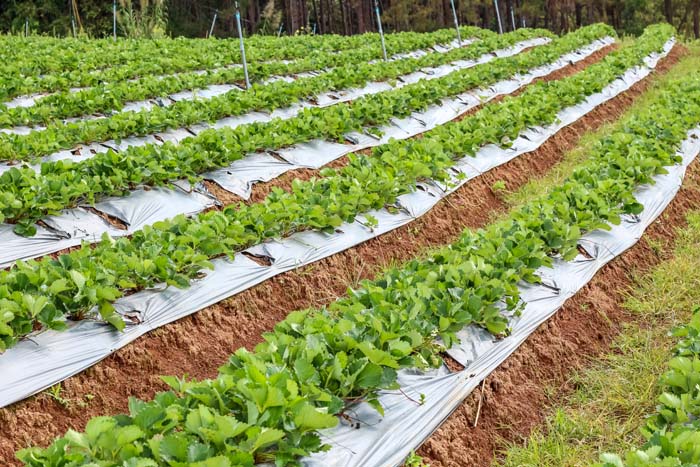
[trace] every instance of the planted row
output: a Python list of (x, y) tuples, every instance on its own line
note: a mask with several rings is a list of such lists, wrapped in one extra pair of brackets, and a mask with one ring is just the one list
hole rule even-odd
[(445, 180), (454, 159), (473, 154), (487, 143), (506, 144), (529, 126), (554, 122), (559, 110), (582, 101), (589, 95), (598, 92), (629, 68), (640, 64), (650, 52), (660, 50), (673, 31), (670, 27), (652, 27), (635, 43), (611, 54), (599, 63), (574, 76), (558, 81), (536, 84), (517, 97), (506, 99), (458, 122), (453, 122), (426, 133), (421, 139), (392, 142), (375, 148), (371, 157), (352, 157), (349, 164), (338, 172), (328, 169), (322, 172), (323, 178), (303, 182), (295, 181), (290, 192), (275, 189), (262, 203), (233, 205), (189, 219), (181, 216), (146, 227), (129, 238), (112, 239), (106, 236), (94, 247), (87, 245), (55, 259), (46, 258), (42, 261), (17, 262), (11, 269), (0, 272), (0, 338), (5, 347), (40, 326), (62, 330), (67, 317), (82, 318), (97, 309), (103, 319), (120, 329), (124, 327), (123, 319), (114, 309), (113, 302), (125, 293), (162, 283), (183, 288), (205, 268), (211, 267), (210, 259), (223, 255), (231, 255), (245, 247), (302, 230), (332, 230), (366, 212), (394, 203), (397, 197), (414, 189), (417, 182), (423, 179)]
[[(162, 77), (148, 76), (132, 81), (101, 84), (78, 92), (65, 91), (42, 98), (30, 107), (18, 107), (6, 110), (0, 114), (0, 127), (8, 127), (46, 123), (71, 117), (121, 110), (128, 102), (145, 100), (156, 97), (163, 97), (185, 90), (199, 89), (216, 84), (235, 84), (245, 80), (242, 67), (229, 67), (205, 73), (191, 72)], [(368, 78), (379, 80), (391, 79), (427, 66), (433, 66), (464, 58), (471, 58), (472, 54), (464, 51), (474, 49), (470, 47), (465, 49), (457, 48), (445, 54), (432, 53), (417, 59), (407, 58), (394, 62), (365, 63), (367, 54), (364, 50), (318, 56), (310, 60), (302, 60), (289, 63), (281, 62), (267, 62), (251, 63), (248, 71), (251, 82), (258, 82), (275, 75), (288, 75), (296, 73), (334, 67), (331, 72), (305, 79), (294, 86), (285, 81), (277, 81), (270, 84), (258, 83), (258, 87), (277, 87), (277, 93), (291, 94), (287, 88), (293, 89), (308, 87), (308, 91), (300, 95), (299, 99), (310, 98), (322, 91), (344, 89), (365, 84)], [(500, 37), (487, 30), (476, 30), (472, 37)], [(528, 33), (512, 35), (508, 37), (529, 37)], [(503, 45), (513, 45), (510, 41), (502, 40)], [(313, 85), (322, 80), (326, 86)], [(222, 96), (223, 99), (236, 99), (232, 96)], [(494, 50), (482, 45), (481, 50)], [(489, 44), (498, 43), (492, 40)]]
[[(215, 68), (240, 63), (240, 54), (237, 40), (195, 40), (182, 38), (150, 41), (121, 40), (115, 43), (108, 40), (89, 42), (94, 48), (88, 48), (88, 55), (78, 53), (74, 55), (70, 53), (71, 40), (62, 39), (56, 43), (51, 55), (35, 62), (32, 58), (42, 42), (48, 39), (31, 38), (28, 43), (36, 45), (29, 53), (24, 53), (20, 59), (6, 61), (0, 68), (0, 99), (40, 92), (67, 90), (74, 87), (94, 86), (104, 82), (116, 82), (149, 75), (159, 75)], [(357, 36), (333, 36), (282, 38), (257, 36), (247, 39), (247, 58), (251, 64), (265, 61), (291, 59), (297, 61), (309, 61), (309, 57), (325, 57), (337, 53), (341, 55), (351, 52), (364, 51), (363, 59), (380, 59), (382, 54), (378, 35), (369, 33)], [(407, 52), (449, 42), (454, 39), (454, 30), (441, 30), (431, 33), (403, 33), (387, 34), (386, 39), (388, 53), (394, 54)], [(465, 26), (461, 32), (466, 38), (479, 29)], [(112, 54), (120, 58), (114, 66), (104, 63)], [(66, 61), (71, 62), (73, 66), (62, 67)], [(70, 59), (60, 59), (69, 53)], [(16, 43), (22, 39), (14, 38)]]
[[(222, 118), (239, 115), (255, 110), (270, 110), (295, 103), (301, 98), (307, 97), (317, 86), (322, 91), (329, 89), (323, 83), (330, 77), (337, 76), (323, 74), (317, 79), (310, 78), (288, 83), (259, 84), (249, 91), (232, 90), (225, 94), (207, 99), (185, 100), (177, 102), (167, 107), (153, 107), (149, 109), (119, 113), (105, 118), (67, 122), (53, 121), (44, 130), (31, 132), (25, 135), (11, 134), (0, 134), (0, 158), (7, 160), (21, 159), (49, 154), (57, 150), (73, 148), (77, 144), (151, 134), (175, 128), (180, 128), (206, 122), (214, 122)], [(327, 59), (335, 65), (341, 65), (347, 63), (345, 59), (335, 54), (328, 54)], [(514, 37), (530, 37), (538, 33), (534, 31), (527, 31), (520, 33), (514, 33)], [(361, 50), (356, 53), (363, 56), (364, 52)], [(316, 69), (314, 64), (309, 69)], [(307, 59), (316, 63), (315, 59)]]
[(107, 467), (117, 466), (186, 465), (193, 467), (248, 467), (269, 460), (281, 466), (298, 465), (299, 457), (328, 448), (322, 444), (317, 430), (337, 425), (338, 417), (363, 400), (379, 409), (378, 392), (398, 388), (396, 376), (400, 368), (423, 368), (440, 365), (438, 335), (449, 346), (454, 340), (454, 332), (469, 324), (482, 324), (496, 334), (506, 333), (507, 323), (494, 306), (503, 299), (512, 311), (519, 307), (518, 281), (537, 283), (536, 268), (551, 264), (553, 257), (574, 258), (581, 234), (619, 222), (622, 214), (635, 214), (643, 209), (632, 195), (637, 187), (652, 182), (652, 177), (678, 161), (675, 151), (700, 114), (700, 79), (671, 82), (641, 113), (594, 146), (590, 159), (558, 187), (510, 214), (507, 218), (475, 232), (465, 232), (458, 242), (427, 257), (390, 270), (374, 281), (366, 281), (339, 301), (324, 309), (295, 312), (264, 336), (264, 342), (253, 351), (239, 349), (212, 380), (192, 381), (170, 377), (164, 378), (173, 390), (157, 394), (153, 401), (130, 400), (130, 415), (94, 418), (83, 433), (71, 431), (45, 449), (32, 448), (18, 452), (18, 458), (31, 467), (54, 467), (95, 463)]
[(294, 118), (205, 131), (178, 144), (150, 145), (130, 148), (121, 152), (109, 151), (77, 164), (67, 160), (43, 163), (39, 175), (31, 168), (13, 168), (0, 175), (0, 220), (17, 223), (16, 232), (25, 235), (34, 235), (34, 222), (45, 215), (82, 202), (93, 203), (99, 196), (127, 194), (127, 190), (137, 185), (162, 185), (174, 179), (187, 177), (193, 180), (205, 171), (226, 166), (252, 152), (263, 149), (275, 149), (318, 138), (343, 140), (343, 134), (366, 127), (388, 123), (391, 118), (406, 116), (442, 99), (481, 86), (485, 86), (555, 61), (561, 56), (608, 34), (608, 26), (591, 26), (514, 57), (496, 59), (486, 64), (454, 72), (435, 80), (418, 82), (399, 89), (359, 98), (351, 103), (322, 108), (307, 108)]
[[(174, 39), (166, 38), (145, 41), (121, 38), (116, 42), (110, 39), (94, 40), (34, 36), (28, 37), (5, 36), (0, 39), (0, 52), (13, 62), (3, 64), (8, 74), (50, 74), (74, 69), (103, 70), (135, 61), (166, 62), (175, 58), (183, 60), (176, 68), (166, 69), (171, 72), (187, 71), (193, 66), (206, 67), (240, 61), (238, 38), (207, 40), (179, 37)], [(253, 60), (292, 60), (304, 57), (311, 52), (340, 52), (379, 44), (379, 35), (375, 33), (366, 33), (361, 35), (283, 36), (279, 37), (255, 35), (246, 38), (246, 44), (251, 50), (246, 54)], [(455, 40), (454, 29), (443, 29), (428, 33), (404, 32), (386, 34), (388, 53), (397, 53), (405, 43), (418, 40), (429, 46), (435, 43), (444, 44)], [(475, 28), (467, 26), (460, 29), (462, 35)], [(194, 64), (184, 64), (185, 59), (193, 60)], [(136, 66), (150, 66), (144, 63)]]

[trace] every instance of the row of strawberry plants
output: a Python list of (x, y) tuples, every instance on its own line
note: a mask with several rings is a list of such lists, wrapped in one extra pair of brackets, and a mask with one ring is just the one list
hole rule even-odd
[[(239, 47), (231, 41), (177, 40), (156, 42), (137, 42), (135, 57), (120, 65), (99, 69), (88, 66), (42, 74), (21, 61), (5, 63), (5, 72), (0, 74), (0, 99), (39, 92), (66, 90), (75, 87), (94, 86), (104, 82), (116, 82), (148, 75), (160, 75), (221, 67), (240, 62)], [(341, 40), (329, 35), (328, 44), (348, 43), (339, 50), (335, 47), (314, 47), (321, 39), (311, 42), (287, 41), (278, 39), (266, 40), (267, 46), (259, 48), (251, 42), (248, 46), (248, 59), (251, 64), (271, 60), (276, 57), (283, 56), (306, 64), (306, 70), (326, 66), (319, 57), (348, 56), (348, 60), (368, 60), (381, 58), (380, 42), (364, 36), (350, 36)], [(388, 52), (392, 54), (408, 52), (451, 41), (455, 31), (441, 30), (433, 33), (399, 33), (387, 35)], [(465, 27), (462, 31), (466, 38), (482, 30), (472, 27)], [(96, 56), (105, 55), (98, 47), (92, 52)], [(123, 47), (122, 42), (117, 43)], [(129, 41), (124, 44), (134, 43)]]
[[(140, 82), (155, 87), (161, 80), (167, 94), (169, 88), (171, 93), (187, 88), (177, 87), (178, 82), (182, 86), (196, 87), (219, 82), (237, 82), (243, 80), (243, 69), (237, 64), (227, 66), (231, 62), (217, 61), (205, 69), (195, 66), (191, 69), (174, 75), (168, 75), (158, 72), (144, 74), (136, 72), (145, 60), (140, 60), (122, 67), (86, 72), (81, 82), (61, 76), (43, 75), (16, 76), (17, 83), (6, 83), (0, 90), (10, 92), (14, 95), (29, 93), (34, 86), (46, 87), (32, 91), (62, 90), (58, 96), (37, 97), (38, 101), (61, 103), (61, 96), (66, 97), (76, 93), (76, 89), (84, 91), (79, 95), (87, 99), (93, 97), (89, 86), (97, 87), (96, 92), (103, 90), (107, 92), (124, 90), (123, 86), (133, 85), (138, 87)], [(254, 81), (276, 74), (286, 75), (309, 71), (315, 71), (354, 62), (360, 63), (377, 58), (379, 44), (370, 43), (339, 52), (321, 50), (309, 51), (294, 61), (271, 61), (249, 60), (250, 77)], [(429, 34), (416, 34), (393, 41), (396, 52), (405, 53), (437, 46), (444, 34), (433, 33)], [(487, 30), (470, 27), (462, 31), (471, 39), (494, 34)], [(160, 90), (151, 89), (151, 95), (163, 95)], [(1, 123), (6, 126), (12, 122), (5, 120)], [(14, 80), (10, 75), (0, 79)], [(119, 94), (111, 99), (123, 99)], [(20, 87), (25, 87), (24, 93), (20, 92)], [(10, 111), (20, 112), (21, 108)], [(203, 51), (199, 56), (207, 56)], [(131, 77), (135, 79), (124, 82)]]
[[(7, 109), (0, 114), (0, 127), (45, 123), (70, 117), (121, 110), (126, 103), (172, 94), (182, 90), (197, 89), (210, 85), (236, 83), (243, 79), (242, 68), (226, 68), (205, 74), (197, 72), (185, 73), (166, 77), (148, 76), (132, 82), (107, 83), (76, 92), (65, 91), (42, 98), (33, 106)], [(370, 81), (383, 81), (393, 79), (424, 67), (434, 67), (455, 61), (473, 59), (499, 48), (510, 46), (521, 40), (537, 37), (552, 37), (548, 31), (522, 30), (501, 36), (486, 30), (475, 30), (471, 37), (475, 39), (483, 39), (468, 47), (456, 48), (446, 53), (431, 53), (418, 58), (405, 58), (390, 62), (358, 63), (335, 58), (338, 66), (319, 76), (301, 79), (299, 83), (275, 82), (269, 84), (257, 83), (253, 87), (278, 88), (275, 93), (297, 96), (301, 99), (312, 98), (320, 92), (360, 87)], [(252, 81), (260, 81), (270, 76), (305, 71), (308, 66), (308, 62), (297, 62), (289, 64), (278, 62), (251, 64), (249, 74)]]
[[(238, 39), (205, 40), (184, 38), (151, 40), (147, 41), (124, 39), (118, 41), (106, 40), (67, 39), (36, 36), (29, 37), (1, 36), (0, 41), (0, 52), (8, 61), (1, 66), (6, 75), (23, 75), (52, 74), (81, 69), (87, 71), (103, 70), (134, 62), (151, 61), (140, 66), (148, 67), (154, 65), (165, 72), (185, 71), (197, 67), (210, 67), (240, 61)], [(254, 35), (246, 39), (246, 43), (251, 49), (249, 55), (252, 60), (291, 60), (301, 58), (312, 52), (339, 52), (380, 43), (378, 34), (368, 33), (363, 35), (343, 36), (338, 35), (278, 37)], [(418, 39), (446, 43), (454, 41), (455, 33), (453, 29), (444, 29), (429, 33), (406, 32), (386, 34), (388, 52), (394, 52), (398, 43)], [(173, 66), (167, 62), (173, 59), (190, 60), (195, 63), (182, 62)], [(477, 28), (462, 27), (462, 34)]]
[(129, 238), (114, 239), (107, 237), (93, 247), (85, 243), (81, 248), (52, 260), (17, 262), (10, 270), (0, 271), (0, 338), (6, 347), (39, 326), (63, 330), (67, 316), (82, 318), (96, 307), (103, 318), (119, 329), (125, 324), (112, 303), (125, 293), (164, 282), (171, 286), (184, 287), (205, 268), (210, 266), (209, 260), (224, 254), (231, 255), (245, 247), (297, 231), (334, 229), (344, 221), (350, 222), (358, 215), (394, 202), (397, 197), (412, 190), (417, 182), (425, 177), (443, 181), (455, 158), (474, 154), (482, 145), (512, 140), (528, 126), (553, 122), (562, 108), (573, 105), (602, 89), (630, 67), (640, 64), (649, 53), (660, 50), (673, 31), (671, 27), (651, 27), (638, 41), (609, 55), (601, 62), (576, 75), (560, 81), (536, 84), (517, 97), (489, 106), (461, 121), (450, 123), (425, 134), (422, 139), (391, 142), (375, 149), (372, 157), (352, 157), (350, 164), (338, 172), (326, 168), (323, 178), (294, 183), (290, 193), (275, 189), (263, 202), (250, 205), (233, 205), (189, 219), (181, 216), (146, 227)]
[(696, 307), (690, 322), (686, 325), (673, 329), (672, 335), (679, 338), (668, 366), (669, 370), (660, 377), (661, 390), (656, 413), (650, 416), (642, 428), (642, 432), (647, 441), (640, 449), (627, 452), (624, 462), (621, 457), (609, 453), (601, 456), (601, 467), (689, 467), (697, 465), (700, 461), (700, 307)]
[(343, 104), (321, 109), (307, 109), (295, 118), (240, 126), (234, 129), (208, 130), (177, 145), (170, 143), (129, 148), (122, 152), (109, 151), (79, 163), (64, 160), (43, 163), (40, 175), (31, 168), (14, 167), (0, 175), (0, 220), (17, 223), (16, 232), (25, 235), (34, 235), (34, 222), (45, 215), (82, 202), (92, 202), (102, 195), (125, 195), (127, 190), (137, 185), (162, 185), (173, 179), (187, 177), (193, 180), (202, 172), (227, 165), (259, 149), (274, 149), (318, 138), (342, 139), (345, 133), (368, 126), (386, 123), (393, 117), (407, 115), (443, 98), (455, 95), (478, 86), (487, 85), (551, 62), (561, 56), (607, 34), (610, 29), (600, 26), (593, 26), (555, 40), (551, 44), (535, 49), (520, 56), (498, 59), (487, 64), (453, 73), (435, 80), (408, 85), (400, 89), (361, 98), (350, 104)]
[[(165, 77), (147, 76), (132, 82), (107, 83), (76, 92), (65, 91), (39, 99), (34, 106), (5, 109), (0, 115), (0, 127), (7, 127), (45, 123), (70, 117), (121, 110), (127, 103), (157, 97), (164, 97), (183, 90), (200, 89), (213, 84), (234, 84), (244, 80), (243, 68), (225, 68), (205, 74), (194, 72), (179, 74)], [(303, 89), (306, 85), (308, 90), (298, 98), (310, 98), (322, 91), (345, 89), (366, 84), (368, 80), (387, 80), (418, 70), (422, 67), (439, 65), (462, 59), (477, 58), (476, 51), (480, 49), (484, 53), (494, 50), (494, 46), (506, 47), (513, 44), (516, 37), (531, 38), (533, 33), (508, 34), (509, 40), (496, 41), (500, 36), (485, 29), (473, 33), (472, 38), (492, 38), (485, 44), (478, 42), (470, 47), (454, 49), (446, 54), (434, 53), (418, 58), (406, 58), (397, 61), (368, 63), (342, 54), (331, 55), (333, 71), (303, 80), (295, 86)], [(316, 65), (308, 61), (298, 61), (293, 63), (273, 62), (251, 64), (248, 71), (251, 81), (258, 82), (275, 75), (287, 75), (308, 70), (310, 64), (314, 70)], [(270, 84), (258, 83), (256, 87), (281, 87), (277, 92), (286, 93), (291, 83), (276, 81)], [(319, 81), (324, 83), (320, 86), (313, 85)]]
[[(136, 61), (148, 60), (157, 62), (174, 58), (191, 58), (196, 62), (191, 66), (208, 66), (240, 60), (237, 39), (209, 41), (183, 38), (172, 39), (160, 39), (148, 41), (123, 39), (118, 41), (106, 40), (93, 40), (34, 36), (30, 37), (2, 36), (0, 40), (0, 54), (8, 60), (2, 66), (5, 75), (30, 75), (59, 73), (81, 69), (87, 71), (102, 70)], [(288, 41), (282, 38), (271, 41), (267, 38), (253, 36), (246, 42), (254, 48), (252, 54), (260, 54), (257, 59), (290, 59), (303, 57), (305, 53), (312, 51), (312, 47), (328, 51), (339, 51), (362, 46), (359, 36), (342, 37), (338, 36), (327, 36), (323, 41), (315, 40), (313, 45), (307, 38), (297, 37)], [(437, 34), (448, 41), (452, 39), (448, 31), (442, 30)], [(204, 57), (196, 57), (202, 51), (206, 53)], [(177, 67), (168, 71), (178, 71)]]
[(250, 467), (260, 462), (273, 461), (278, 465), (298, 465), (299, 457), (326, 449), (317, 430), (335, 426), (346, 411), (362, 400), (383, 411), (378, 398), (381, 391), (398, 389), (397, 370), (404, 368), (425, 368), (440, 365), (438, 336), (449, 348), (458, 330), (471, 323), (483, 326), (495, 334), (507, 333), (507, 322), (495, 304), (503, 301), (511, 311), (519, 308), (518, 282), (537, 283), (536, 268), (551, 265), (554, 256), (570, 259), (577, 255), (577, 244), (584, 233), (620, 222), (621, 215), (639, 213), (643, 208), (634, 197), (634, 190), (679, 160), (675, 153), (687, 130), (700, 123), (700, 78), (672, 82), (640, 113), (593, 147), (591, 157), (550, 193), (512, 212), (507, 218), (475, 232), (466, 231), (457, 242), (424, 258), (387, 271), (375, 281), (364, 281), (347, 296), (325, 308), (294, 312), (274, 328), (253, 351), (239, 349), (211, 380), (195, 381), (170, 377), (164, 378), (173, 390), (157, 394), (153, 401), (130, 400), (130, 415), (93, 418), (82, 433), (71, 431), (46, 448), (30, 448), (19, 452), (17, 457), (31, 467), (54, 467), (95, 463), (105, 466), (187, 465), (193, 467)]
[[(226, 117), (244, 114), (250, 111), (274, 109), (297, 102), (299, 98), (305, 96), (319, 84), (322, 89), (326, 74), (316, 79), (310, 78), (288, 83), (282, 82), (265, 85), (259, 85), (246, 92), (235, 90), (209, 99), (189, 100), (180, 101), (167, 107), (155, 107), (134, 112), (123, 112), (105, 118), (68, 122), (52, 121), (45, 130), (31, 132), (25, 135), (11, 134), (0, 134), (0, 158), (8, 160), (39, 156), (63, 149), (69, 149), (78, 144), (150, 134), (174, 128), (179, 128), (206, 122), (212, 122)], [(529, 37), (538, 33), (534, 30), (514, 33), (515, 37)], [(327, 57), (341, 65), (346, 63), (342, 57), (332, 54)]]

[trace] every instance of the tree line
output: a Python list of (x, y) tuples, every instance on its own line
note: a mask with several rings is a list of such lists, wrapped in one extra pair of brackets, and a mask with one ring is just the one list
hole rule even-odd
[[(499, 15), (504, 32), (522, 26), (547, 28), (559, 34), (595, 22), (607, 22), (624, 34), (638, 34), (647, 24), (664, 21), (673, 24), (684, 36), (700, 38), (700, 0), (498, 0), (498, 15), (494, 0), (453, 0), (459, 23), (497, 30)], [(377, 30), (374, 0), (238, 0), (246, 34), (354, 34)], [(28, 29), (32, 32), (61, 36), (73, 34), (75, 28), (92, 37), (109, 36), (112, 31), (112, 2), (108, 0), (0, 0), (0, 31), (21, 33)], [(229, 37), (236, 34), (234, 19), (235, 0), (160, 0), (168, 35), (177, 36), (202, 37), (208, 35), (215, 15), (213, 34), (218, 37)], [(454, 26), (451, 0), (376, 0), (385, 31), (427, 31)], [(139, 0), (133, 8), (147, 15), (155, 0)], [(127, 35), (126, 27), (120, 34)]]

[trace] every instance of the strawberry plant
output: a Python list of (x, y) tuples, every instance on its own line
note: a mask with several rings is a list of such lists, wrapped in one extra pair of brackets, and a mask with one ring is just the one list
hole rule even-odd
[[(0, 67), (0, 99), (40, 92), (65, 91), (77, 87), (95, 86), (143, 77), (217, 68), (241, 63), (237, 39), (203, 41), (182, 38), (144, 41), (121, 39), (115, 43), (111, 40), (86, 41), (82, 39), (16, 38), (10, 36), (0, 39), (0, 47), (6, 60)], [(334, 56), (347, 56), (362, 60), (379, 59), (382, 55), (378, 35), (370, 33), (356, 36), (304, 36), (280, 38), (258, 35), (247, 39), (247, 54), (250, 63), (291, 60), (305, 64), (308, 71)], [(445, 29), (430, 33), (403, 32), (386, 35), (387, 52), (394, 55), (453, 41), (454, 30)], [(472, 27), (462, 27), (463, 37), (478, 36), (482, 30)]]
[(697, 343), (700, 332), (700, 307), (696, 307), (691, 322), (674, 330), (673, 335), (682, 338), (674, 348), (675, 357), (670, 360), (668, 371), (659, 379), (662, 389), (656, 414), (649, 417), (642, 431), (647, 441), (641, 449), (628, 452), (624, 462), (618, 455), (606, 454), (601, 456), (601, 467), (655, 467), (695, 465), (700, 459), (700, 361), (700, 354)]
[[(548, 32), (523, 29), (502, 38), (487, 30), (474, 30), (471, 36), (475, 38), (492, 39), (485, 45), (480, 40), (470, 47), (456, 48), (446, 53), (431, 53), (418, 58), (407, 57), (393, 62), (364, 63), (373, 54), (362, 48), (341, 53), (325, 54), (314, 54), (313, 58), (291, 62), (261, 62), (251, 63), (248, 70), (251, 81), (260, 82), (259, 87), (276, 89), (271, 95), (288, 94), (291, 99), (310, 98), (322, 91), (360, 87), (370, 81), (388, 80), (417, 70), (422, 67), (435, 66), (457, 60), (475, 58), (482, 54), (534, 36), (548, 37)], [(146, 75), (133, 80), (102, 83), (77, 91), (66, 90), (38, 99), (33, 106), (0, 109), (0, 127), (45, 124), (67, 118), (99, 113), (103, 114), (122, 109), (126, 103), (167, 96), (185, 90), (193, 90), (216, 84), (235, 84), (243, 81), (244, 73), (242, 67), (225, 67), (204, 73), (197, 71), (185, 72), (167, 76)], [(263, 80), (275, 75), (290, 75), (302, 72), (327, 69), (334, 67), (330, 74), (301, 78), (299, 82), (275, 81), (266, 84)], [(235, 90), (225, 99), (235, 99), (245, 94)], [(260, 107), (270, 109), (275, 107)]]
[[(183, 100), (166, 107), (153, 107), (148, 109), (118, 113), (105, 118), (63, 122), (59, 121), (49, 122), (45, 130), (31, 132), (25, 135), (0, 133), (0, 159), (11, 160), (46, 155), (58, 150), (72, 148), (77, 144), (151, 134), (174, 128), (180, 128), (242, 114), (255, 110), (279, 108), (293, 104), (301, 98), (309, 98), (324, 90), (333, 89), (332, 77), (336, 76), (323, 74), (316, 81), (311, 78), (292, 83), (259, 84), (247, 92), (236, 90), (209, 99)], [(317, 69), (321, 67), (353, 64), (357, 59), (367, 58), (365, 50), (352, 51), (359, 57), (328, 54), (324, 61), (323, 56), (310, 65), (305, 69)], [(516, 38), (549, 35), (541, 31), (524, 30), (516, 32), (504, 39), (494, 35), (485, 50), (493, 50), (493, 44), (513, 44)], [(32, 108), (7, 112), (7, 122), (11, 124), (30, 119)], [(251, 66), (254, 77), (258, 71), (263, 78), (266, 74), (264, 67), (274, 71), (275, 66), (262, 64)], [(414, 62), (410, 60), (394, 67), (409, 65), (407, 71), (414, 71)], [(290, 68), (288, 64), (280, 64), (275, 69), (284, 70)], [(241, 74), (240, 70), (231, 70), (231, 74)], [(47, 111), (39, 106), (39, 113)]]

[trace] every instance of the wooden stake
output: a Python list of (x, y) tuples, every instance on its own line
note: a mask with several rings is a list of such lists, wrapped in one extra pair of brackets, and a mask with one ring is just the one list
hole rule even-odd
[(485, 378), (482, 382), (481, 386), (480, 395), (477, 411), (473, 426), (474, 427), (476, 427), (478, 423), (479, 418), (483, 400), (485, 382)]

